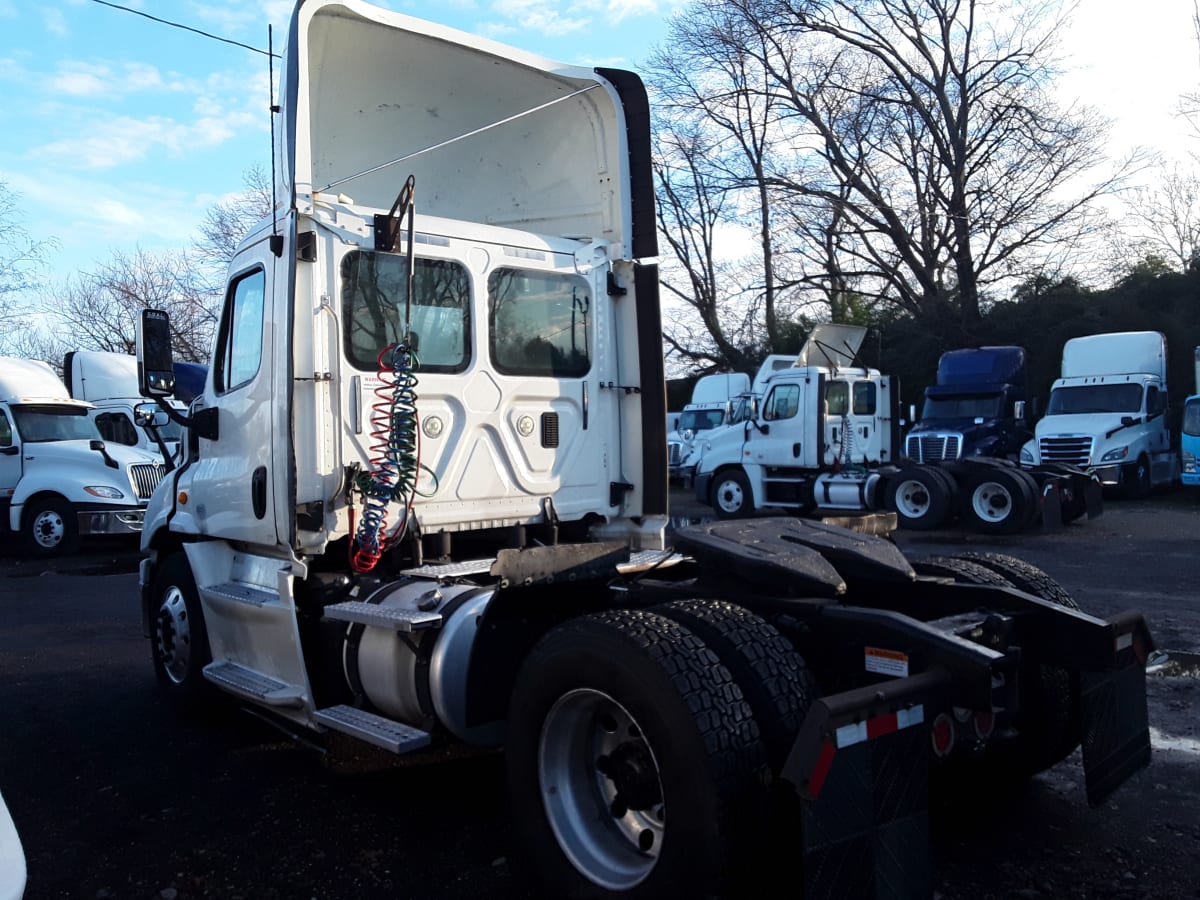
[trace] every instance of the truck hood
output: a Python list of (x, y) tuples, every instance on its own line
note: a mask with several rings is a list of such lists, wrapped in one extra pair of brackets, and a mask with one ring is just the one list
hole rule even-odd
[(1132, 433), (1137, 430), (1137, 426), (1126, 428), (1122, 427), (1122, 418), (1129, 416), (1141, 420), (1141, 414), (1121, 413), (1112, 412), (1046, 416), (1038, 422), (1035, 432), (1037, 438), (1068, 434), (1091, 435), (1102, 441), (1107, 440), (1106, 435), (1110, 432), (1114, 432), (1111, 440), (1117, 440), (1124, 431)]
[[(22, 448), (23, 458), (58, 462), (62, 464), (98, 472), (114, 473), (118, 471), (108, 466), (100, 452), (90, 448), (87, 440), (26, 443)], [(134, 448), (109, 442), (105, 444), (106, 452), (123, 470), (132, 465), (161, 463), (159, 454), (153, 454)]]

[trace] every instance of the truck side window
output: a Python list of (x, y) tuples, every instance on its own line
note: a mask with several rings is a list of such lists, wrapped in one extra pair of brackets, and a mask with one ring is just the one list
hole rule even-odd
[(765, 407), (764, 419), (773, 420), (787, 419), (795, 416), (798, 412), (800, 387), (793, 384), (777, 385), (772, 391)]
[(854, 415), (875, 415), (877, 407), (877, 391), (875, 382), (856, 382), (853, 386), (853, 403), (852, 410)]
[(106, 441), (131, 446), (138, 445), (138, 436), (134, 425), (124, 413), (116, 412), (114, 413), (101, 413), (96, 416), (96, 424), (102, 439)]
[(265, 273), (260, 269), (238, 277), (229, 287), (218, 335), (214, 383), (218, 393), (226, 393), (250, 381), (257, 373), (261, 364), (264, 309)]
[(5, 447), (12, 446), (13, 442), (13, 436), (12, 427), (6, 414), (0, 410), (0, 447)]
[(826, 411), (828, 415), (843, 416), (849, 412), (849, 388), (847, 382), (829, 381), (826, 388)]
[(349, 253), (343, 258), (341, 269), (345, 354), (352, 365), (359, 370), (377, 371), (380, 351), (403, 340), (407, 318), (420, 371), (457, 372), (465, 369), (469, 355), (470, 279), (465, 269), (455, 261), (421, 258), (414, 260), (414, 297), (411, 306), (406, 301), (407, 287), (406, 258), (399, 254), (377, 253), (362, 250)]
[(1166, 404), (1166, 395), (1157, 388), (1152, 386), (1147, 387), (1146, 407), (1148, 415), (1157, 415), (1165, 412)]
[(576, 276), (505, 268), (492, 272), (488, 281), (489, 305), (489, 335), (491, 358), (497, 370), (503, 374), (557, 377), (583, 377), (590, 369), (590, 342), (593, 326), (590, 314), (590, 294), (586, 282)]

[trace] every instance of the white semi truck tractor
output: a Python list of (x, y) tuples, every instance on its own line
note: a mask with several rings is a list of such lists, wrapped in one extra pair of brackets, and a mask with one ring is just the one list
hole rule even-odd
[[(744, 896), (758, 880), (777, 876), (806, 896), (931, 895), (926, 782), (960, 755), (983, 780), (1002, 770), (1026, 775), (1057, 763), (1084, 740), (1090, 800), (1098, 802), (1150, 759), (1143, 662), (1153, 640), (1136, 612), (1105, 621), (1082, 613), (1044, 573), (1007, 556), (911, 561), (886, 539), (780, 517), (692, 526), (667, 539), (666, 413), (648, 105), (642, 82), (630, 72), (565, 65), (352, 0), (304, 0), (292, 15), (275, 136), (277, 214), (250, 233), (233, 259), (205, 389), (190, 407), (191, 447), (153, 496), (143, 534), (142, 607), (156, 672), (165, 690), (184, 707), (224, 693), (311, 742), (346, 736), (418, 760), (452, 744), (504, 750), (517, 848), (528, 857), (544, 897)], [(170, 320), (153, 309), (143, 316), (139, 342), (141, 390), (150, 397), (171, 393)], [(396, 815), (421, 815), (396, 797)]]

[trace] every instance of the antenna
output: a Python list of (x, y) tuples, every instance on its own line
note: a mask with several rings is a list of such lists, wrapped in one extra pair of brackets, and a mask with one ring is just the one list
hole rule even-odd
[(283, 238), (278, 234), (276, 183), (277, 185), (274, 127), (274, 116), (280, 112), (280, 107), (275, 103), (274, 90), (273, 63), (274, 59), (273, 48), (273, 27), (268, 23), (269, 95), (269, 101), (271, 145), (271, 152), (272, 232), (270, 243), (271, 252), (277, 257), (281, 257), (283, 250)]

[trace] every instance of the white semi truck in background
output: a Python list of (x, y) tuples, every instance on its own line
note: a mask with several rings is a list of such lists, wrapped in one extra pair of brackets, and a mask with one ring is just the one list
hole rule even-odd
[(1070, 339), (1063, 346), (1061, 377), (1053, 383), (1045, 415), (1036, 425), (1035, 437), (1021, 449), (1021, 464), (1028, 467), (1061, 462), (1087, 470), (1105, 485), (1128, 497), (1142, 497), (1155, 487), (1179, 481), (1180, 457), (1171, 436), (1168, 411), (1167, 344), (1164, 334), (1154, 331), (1097, 334)]
[(152, 428), (139, 422), (139, 409), (148, 401), (138, 392), (137, 359), (134, 355), (103, 351), (70, 351), (63, 356), (63, 380), (72, 398), (87, 401), (93, 405), (91, 416), (102, 439), (108, 443), (133, 447), (160, 455), (165, 463), (179, 455), (183, 432), (179, 419), (186, 411), (186, 406), (173, 396), (165, 399), (177, 416)]
[[(543, 897), (745, 896), (759, 882), (815, 897), (933, 894), (927, 840), (927, 777), (959, 758), (981, 779), (1040, 771), (1083, 747), (1090, 801), (1097, 802), (1150, 760), (1143, 659), (1154, 643), (1139, 613), (1102, 620), (1086, 615), (1041, 571), (1006, 556), (911, 561), (885, 539), (784, 517), (681, 528), (667, 545), (666, 414), (648, 102), (640, 79), (626, 71), (569, 66), (352, 0), (304, 0), (292, 15), (276, 131), (277, 215), (248, 234), (232, 262), (205, 392), (192, 404), (188, 455), (154, 493), (142, 538), (141, 601), (156, 674), (169, 696), (185, 707), (221, 691), (310, 743), (338, 733), (420, 761), (457, 746), (504, 749), (517, 849), (529, 858)], [(172, 364), (167, 315), (147, 310), (139, 332), (140, 389), (148, 396), (170, 395)], [(421, 816), (411, 799), (396, 795), (396, 815)], [(846, 810), (870, 811), (846, 829)]]
[(698, 440), (705, 433), (728, 423), (734, 401), (750, 391), (751, 378), (746, 373), (716, 373), (699, 377), (693, 388), (691, 399), (678, 416), (674, 429), (667, 434), (668, 472), (671, 479), (683, 480), (686, 484), (694, 463), (689, 461)]
[(71, 398), (61, 380), (47, 362), (0, 356), (0, 517), (5, 527), (22, 538), (26, 551), (43, 557), (72, 552), (81, 535), (136, 535), (141, 529), (146, 502), (163, 476), (163, 464), (157, 454), (103, 441), (93, 420), (94, 406)]

